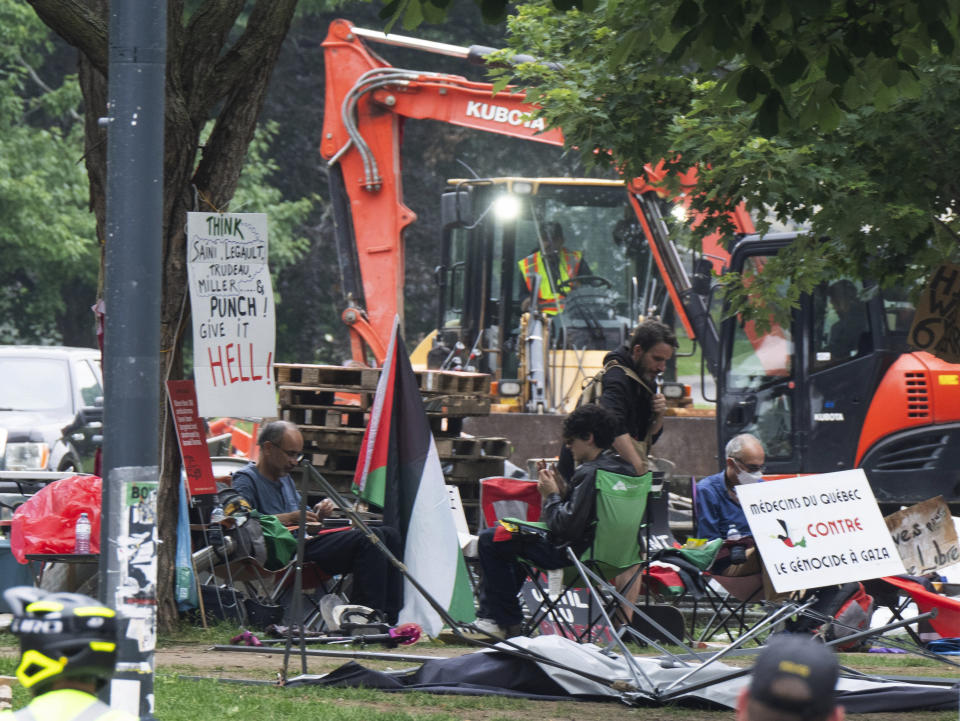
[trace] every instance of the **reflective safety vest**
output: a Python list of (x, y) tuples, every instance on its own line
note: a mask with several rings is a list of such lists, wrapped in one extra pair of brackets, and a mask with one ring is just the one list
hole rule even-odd
[[(532, 292), (533, 278), (539, 275), (538, 309), (548, 315), (554, 315), (563, 310), (563, 303), (564, 293), (555, 291), (551, 286), (546, 265), (541, 252), (537, 251), (518, 262), (519, 267), (528, 292)], [(558, 276), (554, 281), (558, 286), (577, 275), (582, 258), (582, 253), (564, 248), (558, 258)]]
[(39, 695), (27, 706), (15, 712), (8, 711), (0, 713), (0, 721), (137, 721), (137, 717), (131, 715), (121, 710), (111, 708), (92, 695), (74, 689), (61, 689)]

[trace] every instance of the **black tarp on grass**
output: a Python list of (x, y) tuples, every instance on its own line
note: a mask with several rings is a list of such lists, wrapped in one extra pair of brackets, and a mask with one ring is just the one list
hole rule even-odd
[[(409, 672), (387, 673), (371, 670), (352, 661), (322, 677), (304, 677), (289, 680), (288, 685), (362, 686), (387, 691), (421, 691), (440, 694), (493, 695), (550, 700), (616, 700), (640, 705), (659, 704), (651, 695), (626, 695), (567, 671), (504, 653), (482, 651), (454, 658), (432, 660)], [(889, 712), (919, 710), (952, 710), (958, 707), (958, 686), (869, 681), (859, 678), (840, 678), (838, 697), (849, 713)], [(629, 678), (625, 664), (600, 653), (596, 647), (576, 644), (565, 639), (541, 636), (536, 639), (513, 639), (540, 654), (574, 669), (582, 669), (594, 673), (606, 666), (608, 672), (596, 674), (609, 678)], [(735, 708), (736, 696), (749, 677), (725, 680), (736, 668), (716, 663), (702, 669), (692, 680), (701, 682), (713, 678), (717, 683), (677, 696), (672, 703), (715, 708)], [(691, 668), (662, 668), (659, 659), (636, 657), (650, 681), (658, 688), (665, 688)]]

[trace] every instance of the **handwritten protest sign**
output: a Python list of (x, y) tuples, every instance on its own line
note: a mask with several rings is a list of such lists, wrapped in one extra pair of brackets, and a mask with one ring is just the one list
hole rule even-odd
[(908, 338), (910, 344), (921, 350), (925, 350), (950, 363), (960, 363), (960, 291), (960, 266), (946, 263), (938, 267), (930, 278), (918, 304)]
[(277, 405), (272, 375), (275, 335), (275, 324), (272, 287), (268, 265), (267, 219), (265, 214), (236, 214), (188, 213), (187, 236), (187, 252), (192, 311), (194, 343), (194, 372), (200, 415), (204, 417), (220, 416), (261, 417), (276, 417)]
[(907, 573), (911, 575), (921, 575), (960, 562), (960, 544), (949, 508), (943, 496), (938, 496), (884, 517), (887, 527), (903, 561)]
[(217, 489), (212, 470), (212, 465), (206, 441), (206, 433), (197, 411), (197, 401), (193, 380), (167, 380), (166, 385), (181, 453), (188, 489), (190, 496), (209, 493), (215, 493)]
[(776, 592), (786, 592), (904, 573), (903, 564), (885, 524), (863, 470), (854, 470), (736, 486), (737, 493), (752, 533)]

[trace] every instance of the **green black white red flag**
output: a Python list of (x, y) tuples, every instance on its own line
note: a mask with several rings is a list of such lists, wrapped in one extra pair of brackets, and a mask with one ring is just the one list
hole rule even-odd
[[(399, 322), (397, 318), (377, 388), (369, 422), (364, 436), (354, 480), (354, 491), (362, 498), (383, 510), (385, 524), (393, 526), (400, 532), (403, 544), (403, 560), (410, 574), (456, 620), (470, 623), (474, 618), (473, 595), (462, 554), (439, 458), (420, 394), (419, 385), (399, 334)], [(441, 616), (405, 578), (404, 605), (399, 617), (399, 623), (417, 622), (429, 636), (436, 637), (444, 625)]]

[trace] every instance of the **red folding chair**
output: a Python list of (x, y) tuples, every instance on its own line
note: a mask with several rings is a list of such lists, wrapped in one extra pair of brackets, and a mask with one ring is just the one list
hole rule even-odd
[(479, 498), (481, 511), (480, 518), (480, 527), (478, 531), (488, 527), (494, 527), (501, 518), (515, 518), (531, 522), (540, 521), (541, 500), (536, 481), (504, 477), (488, 477), (480, 479), (480, 487)]
[(892, 576), (882, 578), (882, 580), (896, 587), (911, 597), (916, 604), (920, 614), (936, 609), (937, 615), (928, 621), (931, 627), (943, 638), (953, 638), (960, 637), (960, 600), (941, 595), (924, 589), (920, 584), (906, 579)]

